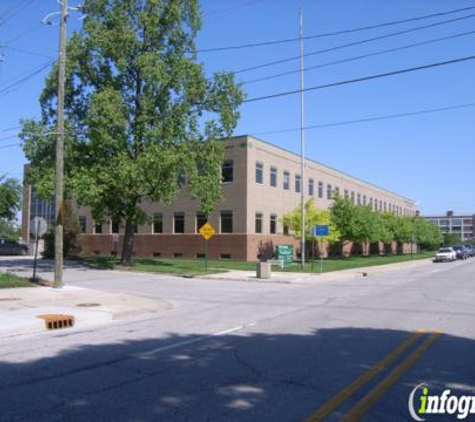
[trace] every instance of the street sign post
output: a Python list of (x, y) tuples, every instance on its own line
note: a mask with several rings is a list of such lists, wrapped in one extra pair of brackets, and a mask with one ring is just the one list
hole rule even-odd
[(208, 222), (206, 222), (199, 230), (199, 232), (204, 239), (205, 241), (205, 271), (209, 270), (208, 269), (208, 244), (209, 240), (213, 237), (216, 232), (212, 225)]
[(31, 220), (30, 225), (30, 230), (31, 234), (35, 236), (35, 251), (34, 256), (33, 273), (32, 282), (36, 282), (37, 257), (38, 251), (39, 238), (45, 234), (47, 230), (47, 223), (45, 219), (41, 217), (37, 216)]
[(322, 238), (328, 236), (330, 232), (329, 227), (328, 225), (316, 225), (314, 228), (314, 234), (319, 240), (320, 248), (319, 246), (320, 264), (320, 272), (322, 275), (323, 271), (323, 265), (322, 244)]

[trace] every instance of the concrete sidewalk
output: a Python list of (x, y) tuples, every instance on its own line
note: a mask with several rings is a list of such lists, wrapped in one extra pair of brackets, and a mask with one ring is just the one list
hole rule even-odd
[(164, 311), (172, 307), (169, 303), (160, 299), (145, 298), (129, 294), (107, 292), (71, 286), (66, 286), (60, 289), (45, 287), (19, 288), (9, 289), (0, 289), (0, 339), (10, 337), (47, 331), (45, 321), (37, 316), (48, 314), (74, 315), (75, 323), (73, 330), (108, 323), (114, 320), (119, 320), (148, 313), (154, 313)]
[(373, 277), (407, 269), (425, 267), (423, 266), (433, 265), (432, 258), (418, 260), (374, 266), (362, 267), (351, 269), (330, 272), (321, 274), (317, 273), (283, 272), (272, 270), (272, 274), (270, 279), (257, 279), (255, 271), (232, 271), (214, 274), (198, 277), (204, 279), (217, 279), (239, 281), (269, 282), (291, 284), (306, 284), (318, 282), (330, 282), (358, 278), (362, 278), (364, 273), (369, 277)]

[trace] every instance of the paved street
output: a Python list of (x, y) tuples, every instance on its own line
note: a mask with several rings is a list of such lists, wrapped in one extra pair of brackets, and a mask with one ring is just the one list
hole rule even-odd
[[(3, 341), (0, 353), (0, 420), (5, 421), (208, 421), (303, 421), (327, 404), (331, 411), (326, 420), (338, 420), (347, 413), (368, 393), (373, 397), (382, 391), (379, 401), (363, 407), (362, 420), (376, 421), (411, 420), (407, 406), (410, 390), (421, 382), (426, 382), (434, 393), (450, 388), (454, 394), (475, 395), (475, 259), (462, 262), (424, 265), (373, 277), (302, 284), (186, 279), (160, 275), (88, 270), (78, 267), (66, 271), (66, 280), (73, 285), (106, 291), (130, 293), (150, 298), (161, 298), (174, 305), (171, 310), (85, 330), (51, 332)], [(414, 365), (395, 372), (394, 382), (386, 389), (374, 388), (438, 330), (443, 334), (425, 345)], [(372, 368), (375, 376), (343, 395), (338, 393)], [(377, 363), (387, 356), (395, 357), (376, 367)], [(436, 420), (457, 420), (439, 415)], [(7, 262), (14, 267), (21, 263)]]

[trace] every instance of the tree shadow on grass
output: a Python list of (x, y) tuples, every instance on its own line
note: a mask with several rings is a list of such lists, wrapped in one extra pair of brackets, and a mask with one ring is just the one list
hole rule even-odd
[[(239, 333), (207, 337), (188, 335), (169, 334), (165, 338), (125, 340), (119, 343), (81, 346), (63, 350), (50, 356), (29, 360), (21, 353), (0, 355), (0, 421), (63, 421), (301, 421), (390, 352), (412, 334), (408, 332), (376, 329), (337, 328), (320, 330), (306, 334), (283, 334)], [(407, 408), (408, 396), (413, 387), (421, 382), (427, 383), (434, 394), (450, 387), (454, 394), (475, 395), (475, 341), (465, 338), (443, 335), (401, 379), (376, 404), (364, 420), (411, 420)], [(329, 420), (340, 417), (379, 381), (386, 376), (387, 371), (373, 380), (341, 406)], [(42, 337), (36, 337), (25, 354), (32, 355)], [(65, 332), (53, 335), (66, 338), (74, 334)], [(132, 327), (128, 336), (134, 336)]]

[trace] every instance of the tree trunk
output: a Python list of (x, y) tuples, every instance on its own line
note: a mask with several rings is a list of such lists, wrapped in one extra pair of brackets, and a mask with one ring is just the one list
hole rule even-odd
[(123, 246), (121, 263), (125, 265), (132, 265), (133, 247), (134, 235), (135, 229), (134, 231), (135, 226), (133, 222), (129, 220), (126, 220), (125, 227), (124, 242)]

